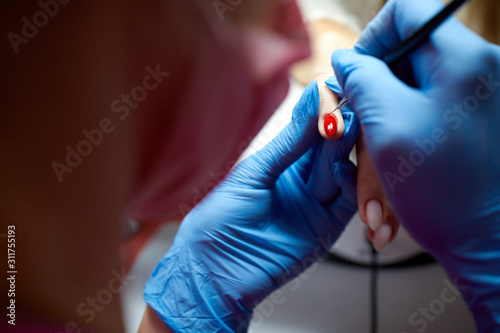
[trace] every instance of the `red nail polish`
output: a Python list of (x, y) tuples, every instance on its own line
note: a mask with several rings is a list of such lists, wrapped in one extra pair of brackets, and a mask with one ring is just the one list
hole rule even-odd
[(332, 115), (330, 114), (326, 116), (324, 120), (324, 127), (325, 131), (328, 136), (333, 136), (336, 134), (337, 130), (337, 121), (335, 117)]

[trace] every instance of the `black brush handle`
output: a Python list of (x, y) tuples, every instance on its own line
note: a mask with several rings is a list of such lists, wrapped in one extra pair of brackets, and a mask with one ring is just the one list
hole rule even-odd
[(387, 63), (391, 67), (395, 66), (398, 63), (414, 50), (423, 44), (429, 37), (431, 33), (468, 0), (455, 0), (450, 3), (440, 12), (423, 26), (415, 32), (392, 51), (385, 56), (384, 55), (383, 61)]

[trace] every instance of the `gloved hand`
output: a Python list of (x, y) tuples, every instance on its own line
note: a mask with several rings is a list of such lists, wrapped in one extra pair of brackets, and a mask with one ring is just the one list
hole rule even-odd
[[(380, 59), (441, 9), (444, 5), (436, 0), (394, 0), (389, 2), (363, 33), (354, 49), (334, 52), (332, 63), (339, 82), (361, 122), (369, 152), (374, 160), (396, 215), (415, 240), (439, 260), (451, 278), (465, 289), (462, 293), (474, 316), (479, 332), (500, 332), (500, 48), (485, 41), (452, 18), (435, 31), (428, 42), (409, 56), (409, 64), (400, 69), (398, 79)], [(416, 87), (404, 83), (412, 81)]]
[(171, 249), (158, 265), (145, 287), (145, 300), (174, 332), (246, 332), (254, 307), (272, 292), (292, 279), (323, 256), (339, 236), (356, 210), (355, 168), (348, 159), (359, 131), (359, 124), (351, 111), (344, 114), (345, 135), (337, 141), (324, 140), (317, 131), (319, 99), (317, 85), (314, 81), (307, 88), (294, 110), (291, 123), (271, 142), (260, 151), (240, 163), (221, 184), (212, 191), (183, 221)]

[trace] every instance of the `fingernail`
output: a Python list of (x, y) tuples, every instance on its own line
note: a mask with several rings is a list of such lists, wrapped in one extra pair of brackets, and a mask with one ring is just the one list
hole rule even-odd
[(332, 115), (330, 114), (326, 116), (324, 120), (324, 127), (326, 134), (330, 136), (334, 136), (336, 134), (337, 130), (337, 123), (336, 118)]
[(366, 205), (366, 213), (367, 223), (370, 228), (374, 231), (378, 231), (381, 227), (383, 223), (383, 217), (381, 204), (376, 200), (370, 200)]
[(379, 229), (374, 235), (373, 238), (373, 244), (376, 250), (378, 251), (382, 251), (388, 244), (392, 234), (392, 227), (387, 224), (383, 224)]

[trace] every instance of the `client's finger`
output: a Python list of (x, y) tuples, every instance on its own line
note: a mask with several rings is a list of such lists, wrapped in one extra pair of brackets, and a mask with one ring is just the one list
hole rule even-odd
[[(354, 177), (350, 176), (352, 167), (348, 162), (350, 153), (356, 142), (359, 133), (360, 125), (353, 112), (346, 112), (344, 115), (344, 124), (345, 128), (344, 135), (337, 141), (321, 140), (321, 144), (317, 145), (314, 152), (314, 160), (307, 182), (308, 189), (321, 204), (326, 205), (340, 200), (339, 195), (348, 201), (340, 203), (340, 206), (352, 201), (357, 205), (356, 192), (356, 182), (354, 181), (356, 173), (356, 169), (354, 167)], [(343, 185), (342, 179), (347, 179), (352, 185), (353, 189), (348, 191)], [(348, 195), (347, 191), (353, 195)]]
[(400, 226), (400, 224), (397, 218), (393, 212), (389, 204), (387, 203), (388, 216), (384, 224), (380, 228), (377, 232), (376, 232), (369, 228), (368, 231), (368, 237), (372, 242), (376, 250), (380, 251), (384, 249), (387, 245), (393, 241), (397, 234)]
[(381, 250), (393, 240), (397, 233), (399, 227), (399, 223), (392, 211), (389, 203), (386, 197), (384, 189), (380, 181), (372, 160), (366, 149), (363, 135), (360, 132), (356, 146), (358, 170), (357, 185), (357, 193), (360, 218), (369, 228), (368, 235), (377, 250)]
[(333, 76), (333, 70), (316, 74), (315, 78), (317, 81), (319, 93), (320, 103), (318, 119), (318, 129), (323, 138), (330, 140), (337, 140), (343, 136), (345, 129), (344, 120), (340, 109), (332, 113), (338, 104), (338, 97), (326, 86), (325, 82), (329, 77)]

